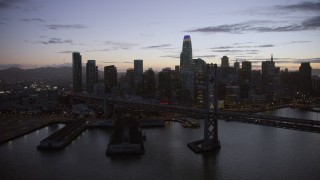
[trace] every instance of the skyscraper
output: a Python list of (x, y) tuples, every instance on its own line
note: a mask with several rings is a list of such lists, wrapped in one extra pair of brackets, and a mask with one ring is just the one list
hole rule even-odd
[(311, 92), (312, 82), (312, 77), (311, 79), (312, 73), (312, 69), (309, 62), (304, 62), (303, 64), (302, 62), (299, 68), (299, 91), (305, 94), (309, 94)]
[(156, 88), (154, 87), (156, 87), (155, 78), (155, 74), (153, 70), (151, 69), (153, 68), (150, 68), (144, 72), (143, 77), (143, 90), (142, 88), (143, 95), (144, 97), (148, 97), (153, 98), (155, 97)]
[(97, 73), (97, 69), (95, 60), (88, 60), (86, 64), (86, 81), (87, 89), (87, 93), (92, 94), (94, 91), (94, 86), (97, 82), (97, 76), (96, 78)]
[(134, 69), (130, 68), (128, 68), (125, 75), (125, 83), (124, 88), (125, 92), (129, 94), (133, 94), (134, 86)]
[(72, 55), (72, 62), (73, 80), (73, 92), (76, 93), (81, 93), (82, 91), (82, 65), (81, 56), (79, 52), (73, 52)]
[(249, 81), (247, 82), (251, 82), (251, 75), (252, 67), (251, 62), (247, 61), (243, 61), (242, 63), (241, 74), (240, 78), (242, 82)]
[(183, 70), (190, 70), (192, 63), (192, 50), (191, 37), (189, 35), (185, 35), (183, 41), (182, 51), (180, 55), (180, 69)]
[(137, 94), (141, 94), (142, 87), (143, 75), (143, 60), (134, 60), (134, 83), (135, 89)]
[(180, 75), (182, 91), (180, 92), (182, 92), (180, 97), (182, 101), (190, 101), (193, 99), (194, 95), (194, 80), (193, 67), (192, 54), (192, 50), (191, 39), (189, 35), (185, 35), (183, 40), (183, 44), (182, 51), (180, 55)]
[(205, 61), (199, 58), (197, 59), (193, 59), (193, 63), (194, 81), (194, 106), (198, 108), (203, 108), (205, 104), (205, 97), (206, 83), (205, 79), (206, 67), (207, 66)]
[(223, 56), (221, 59), (221, 67), (229, 67), (229, 58), (227, 56)]
[(277, 68), (275, 67), (275, 63), (273, 60), (273, 55), (271, 55), (271, 61), (266, 61), (262, 62), (262, 74), (261, 72), (262, 78), (262, 83), (264, 92), (266, 95), (266, 101), (273, 101), (276, 94), (277, 94), (276, 91), (278, 91), (279, 79), (279, 74)]
[(169, 101), (172, 97), (173, 85), (173, 73), (170, 68), (165, 68), (160, 72), (159, 73), (159, 83), (160, 99), (169, 99)]
[(237, 71), (240, 67), (240, 65), (238, 61), (236, 59), (236, 62), (234, 63), (234, 67)]
[(104, 69), (104, 79), (105, 89), (105, 93), (111, 93), (112, 88), (116, 87), (117, 85), (117, 70), (115, 66), (113, 65), (109, 66), (105, 66)]

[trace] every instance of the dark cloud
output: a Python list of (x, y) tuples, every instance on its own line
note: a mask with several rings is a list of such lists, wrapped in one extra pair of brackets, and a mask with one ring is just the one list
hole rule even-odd
[(144, 47), (140, 48), (142, 49), (156, 49), (169, 47), (172, 45), (170, 44), (161, 44), (160, 45), (156, 45)]
[(104, 45), (110, 46), (107, 48), (110, 50), (127, 50), (132, 48), (133, 47), (138, 45), (139, 44), (124, 42), (120, 42), (108, 41), (104, 41)]
[(104, 48), (106, 49), (102, 49), (90, 50), (85, 51), (87, 52), (95, 52), (106, 51), (110, 51), (115, 49)]
[(19, 20), (22, 20), (20, 21), (29, 22), (44, 22), (46, 21), (40, 18), (30, 18), (32, 19), (28, 18), (24, 18)]
[(231, 49), (235, 47), (233, 46), (217, 46), (219, 47), (210, 48), (213, 49)]
[(304, 59), (298, 59), (294, 62), (299, 63), (307, 62), (314, 63), (320, 63), (320, 57), (316, 58)]
[(172, 55), (164, 55), (159, 57), (172, 58), (180, 58), (180, 56)]
[(20, 3), (26, 1), (24, 0), (0, 0), (0, 9), (7, 9), (14, 8), (18, 7), (16, 5)]
[(276, 9), (282, 10), (295, 11), (304, 11), (313, 12), (311, 11), (316, 12), (320, 12), (320, 3), (319, 1), (317, 2), (302, 2), (297, 4), (291, 5), (286, 5), (276, 6), (275, 5)]
[(104, 41), (104, 44), (107, 45), (116, 47), (122, 49), (120, 48), (127, 49), (128, 49), (134, 46), (135, 46), (139, 45), (135, 43), (122, 42), (106, 41)]
[(46, 45), (51, 44), (71, 44), (73, 43), (72, 40), (63, 40), (59, 38), (50, 38), (49, 40), (45, 41), (40, 41), (38, 42)]
[(222, 53), (232, 55), (239, 55), (250, 54), (248, 55), (258, 54), (259, 52), (259, 50), (253, 49), (218, 49), (211, 51), (217, 53)]
[(320, 16), (315, 16), (317, 17), (313, 17), (306, 20), (302, 23), (302, 26), (306, 29), (316, 29), (320, 27)]
[(276, 25), (281, 23), (269, 21), (251, 21), (240, 23), (234, 24), (230, 24), (215, 26), (210, 26), (201, 28), (197, 28), (184, 31), (186, 32), (190, 32), (211, 33), (237, 33), (254, 32), (258, 32), (262, 33), (267, 32), (289, 32), (294, 31), (315, 30), (320, 29), (320, 16), (315, 16), (310, 18), (309, 18), (299, 23), (287, 23), (286, 25), (282, 25), (283, 23), (280, 25)]
[(74, 52), (75, 51), (61, 51), (56, 53), (61, 53), (70, 54)]
[(260, 48), (269, 47), (274, 47), (274, 45), (270, 44), (263, 44), (265, 45), (260, 45), (255, 47), (262, 47)]
[(55, 24), (53, 25), (46, 25), (47, 28), (54, 30), (58, 30), (71, 29), (83, 29), (88, 28), (87, 26), (80, 24), (75, 24), (63, 25), (59, 25)]
[(215, 55), (201, 55), (197, 56), (193, 56), (196, 58), (214, 58), (217, 56)]
[(313, 41), (290, 41), (292, 42), (288, 42), (288, 44), (292, 44), (303, 43), (308, 43)]

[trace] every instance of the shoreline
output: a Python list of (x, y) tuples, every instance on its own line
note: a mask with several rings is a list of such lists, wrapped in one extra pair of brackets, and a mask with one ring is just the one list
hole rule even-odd
[(66, 123), (71, 120), (70, 118), (66, 117), (62, 117), (59, 115), (33, 115), (29, 116), (19, 115), (5, 114), (1, 114), (0, 123), (0, 132), (1, 130), (0, 139), (0, 145), (8, 142), (18, 138), (35, 131), (50, 125), (57, 123)]

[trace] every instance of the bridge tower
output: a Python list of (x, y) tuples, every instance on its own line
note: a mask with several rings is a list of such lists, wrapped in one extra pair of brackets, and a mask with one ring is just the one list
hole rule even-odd
[(204, 138), (200, 140), (187, 144), (190, 149), (196, 153), (199, 153), (212, 150), (216, 150), (221, 148), (219, 139), (218, 138), (218, 125), (217, 116), (218, 106), (217, 108), (218, 100), (217, 77), (217, 64), (207, 64), (206, 73), (206, 86), (205, 109), (205, 117), (204, 134)]

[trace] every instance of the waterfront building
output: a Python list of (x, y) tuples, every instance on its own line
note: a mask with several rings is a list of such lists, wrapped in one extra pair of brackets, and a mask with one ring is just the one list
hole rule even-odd
[(206, 72), (206, 62), (203, 60), (199, 58), (197, 59), (193, 59), (193, 63), (194, 81), (194, 106), (198, 108), (204, 108), (205, 104), (205, 100), (206, 84), (205, 74)]
[(73, 92), (76, 93), (81, 93), (82, 91), (82, 63), (81, 56), (79, 52), (73, 52), (72, 55), (72, 62), (73, 80)]
[(104, 79), (105, 89), (105, 93), (112, 93), (112, 89), (116, 87), (117, 87), (117, 68), (113, 65), (109, 65), (111, 66), (105, 66), (104, 69)]
[(88, 60), (86, 64), (86, 79), (87, 93), (92, 94), (94, 91), (94, 86), (97, 82), (97, 72), (96, 61), (94, 60)]
[(238, 102), (239, 98), (239, 86), (237, 86), (227, 85), (225, 88), (225, 106), (227, 107), (231, 105), (235, 105)]

